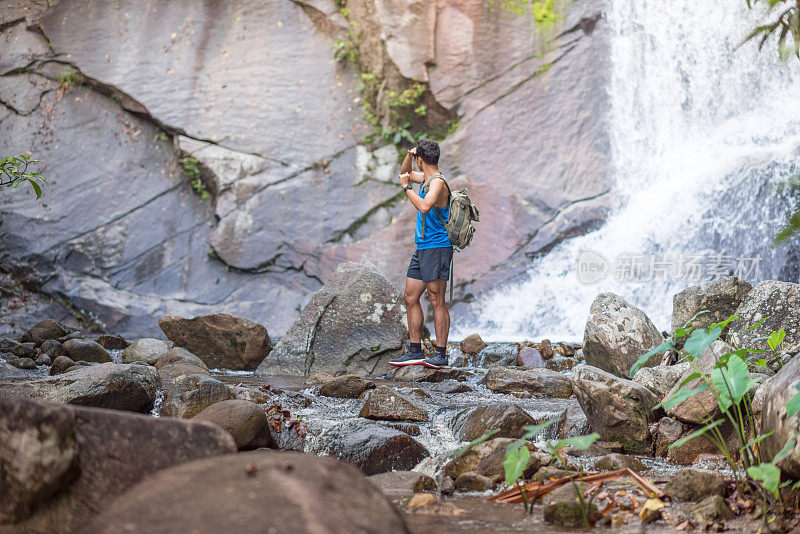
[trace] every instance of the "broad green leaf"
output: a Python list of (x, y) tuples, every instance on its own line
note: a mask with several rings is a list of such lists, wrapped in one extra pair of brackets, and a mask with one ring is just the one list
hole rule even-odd
[(450, 458), (455, 457), (464, 452), (488, 440), (492, 436), (500, 431), (500, 429), (495, 429), (474, 440), (467, 445), (461, 448), (450, 454)]
[(681, 388), (696, 379), (701, 377), (703, 373), (697, 372), (695, 372), (690, 374), (687, 378), (682, 381), (679, 387)]
[(724, 320), (720, 322), (711, 324), (709, 327), (709, 331), (717, 327), (719, 327), (721, 331), (722, 330), (731, 322), (738, 317), (736, 314), (730, 316)]
[(781, 327), (781, 329), (777, 331), (773, 331), (768, 338), (767, 342), (770, 348), (774, 351), (783, 341), (786, 335), (785, 331)]
[[(786, 403), (787, 417), (791, 417), (797, 414), (800, 410), (800, 393), (797, 393)], [(800, 381), (798, 384), (798, 389), (800, 389)]]
[(505, 472), (505, 480), (508, 485), (513, 485), (522, 475), (527, 465), (530, 455), (529, 451), (527, 447), (520, 447), (507, 453), (506, 457), (503, 463), (503, 467)]
[(524, 427), (525, 434), (516, 441), (508, 445), (506, 449), (507, 453), (513, 448), (520, 448), (525, 441), (529, 440), (546, 428), (559, 421), (561, 418), (553, 418), (543, 423)]
[(695, 330), (684, 345), (684, 349), (696, 358), (699, 358), (703, 353), (714, 341), (718, 339), (722, 332), (722, 328), (715, 326), (707, 331), (699, 330)]
[(700, 436), (704, 434), (708, 431), (721, 424), (722, 424), (723, 420), (721, 419), (708, 424), (694, 432), (682, 438), (671, 444), (668, 448), (670, 449), (681, 446), (690, 440), (696, 437)]
[(30, 183), (34, 190), (36, 197), (37, 200), (41, 198), (42, 192), (42, 190), (40, 186), (33, 180), (29, 180)]
[(779, 453), (772, 459), (772, 463), (776, 464), (786, 458), (790, 454), (792, 450), (795, 446), (796, 442), (794, 439), (789, 439)]
[(728, 410), (733, 404), (739, 404), (747, 393), (757, 382), (748, 377), (748, 367), (740, 357), (736, 356), (731, 358), (726, 366), (713, 369), (711, 373), (711, 379), (718, 395), (718, 403), (723, 412)]
[(777, 492), (780, 481), (780, 469), (772, 463), (763, 463), (756, 466), (752, 466), (747, 469), (747, 474), (755, 480), (759, 481), (764, 488), (768, 490), (777, 497)]
[(638, 370), (655, 354), (665, 352), (674, 348), (676, 343), (671, 338), (639, 357), (630, 370), (630, 377), (633, 377)]
[(669, 410), (676, 405), (681, 403), (693, 396), (704, 391), (710, 386), (705, 382), (698, 387), (693, 389), (680, 389), (672, 396), (663, 400), (652, 409), (654, 410), (661, 407), (665, 410)]
[(558, 450), (569, 446), (576, 449), (581, 450), (587, 449), (601, 437), (598, 433), (591, 433), (593, 434), (562, 439), (557, 442), (554, 447)]

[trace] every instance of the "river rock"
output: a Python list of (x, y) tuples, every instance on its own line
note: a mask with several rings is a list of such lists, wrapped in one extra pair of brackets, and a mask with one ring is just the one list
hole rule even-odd
[(711, 495), (725, 496), (725, 482), (723, 478), (714, 474), (696, 469), (687, 468), (681, 470), (671, 478), (664, 488), (665, 493), (674, 498), (690, 501), (700, 501)]
[(0, 485), (5, 489), (0, 503), (0, 530), (5, 531), (2, 523), (16, 521), (10, 532), (38, 532), (69, 533), (79, 531), (86, 521), (107, 505), (111, 497), (116, 496), (146, 476), (169, 466), (208, 456), (234, 452), (236, 448), (230, 435), (212, 424), (155, 418), (109, 410), (50, 404), (17, 398), (0, 398)]
[(126, 348), (129, 344), (122, 336), (118, 335), (115, 336), (106, 334), (102, 334), (94, 340), (104, 348), (108, 350), (122, 350)]
[(656, 430), (653, 435), (655, 455), (659, 457), (666, 457), (669, 450), (669, 446), (677, 441), (683, 433), (684, 428), (682, 423), (675, 419), (668, 417), (663, 417), (658, 421)]
[(610, 471), (627, 468), (637, 472), (646, 470), (647, 468), (641, 461), (631, 456), (618, 453), (611, 453), (602, 457), (595, 462), (595, 469), (602, 471)]
[(429, 420), (427, 412), (408, 398), (391, 388), (382, 386), (375, 389), (368, 394), (366, 401), (359, 413), (360, 417), (376, 420), (422, 422)]
[(354, 469), (333, 459), (285, 452), (266, 455), (258, 452), (250, 452), (199, 461), (162, 471), (133, 488), (110, 506), (89, 525), (89, 530), (98, 534), (117, 534), (129, 528), (134, 531), (161, 534), (184, 532), (203, 534), (226, 532), (253, 534), (268, 531), (264, 525), (275, 525), (275, 532), (350, 534), (357, 532), (369, 532), (377, 534), (400, 534), (408, 531), (400, 514), (372, 483)]
[(64, 373), (71, 367), (75, 365), (75, 362), (67, 356), (58, 356), (52, 363), (49, 373), (51, 376)]
[[(432, 391), (447, 394), (467, 393), (473, 391), (471, 387), (465, 383), (454, 380), (444, 380), (441, 382), (432, 384), (429, 388)], [(420, 391), (429, 397), (423, 390), (418, 390)]]
[(13, 357), (15, 358), (9, 361), (14, 366), (20, 369), (24, 369), (31, 370), (36, 368), (36, 364), (34, 360), (30, 358), (25, 357), (21, 358), (17, 357)]
[(306, 379), (304, 383), (307, 385), (323, 385), (328, 382), (334, 379), (334, 376), (327, 373), (314, 373)]
[(353, 429), (342, 429), (343, 434), (333, 441), (332, 452), (340, 459), (350, 463), (368, 475), (397, 470), (410, 470), (431, 454), (422, 445), (407, 434), (397, 430), (373, 423), (357, 424)]
[(617, 377), (600, 369), (586, 365), (580, 365), (573, 369), (573, 389), (593, 431), (598, 433), (604, 441), (615, 441), (621, 443), (625, 451), (635, 453), (643, 453), (649, 450), (650, 444), (649, 426), (654, 420), (653, 407), (659, 402), (657, 397), (645, 387), (632, 381)]
[(762, 444), (762, 448), (770, 458), (780, 451), (789, 439), (795, 439), (795, 446), (784, 460), (777, 464), (783, 472), (796, 479), (800, 479), (800, 416), (787, 417), (786, 406), (788, 401), (800, 392), (800, 358), (795, 357), (780, 370), (764, 387), (761, 429), (761, 434), (775, 431)]
[(703, 525), (721, 520), (733, 519), (734, 515), (730, 508), (723, 497), (719, 495), (712, 495), (707, 497), (688, 510), (687, 515), (689, 520), (696, 524)]
[(221, 368), (241, 370), (255, 370), (272, 349), (267, 330), (264, 326), (248, 319), (224, 313), (213, 313), (201, 315), (192, 319), (187, 319), (176, 316), (164, 316), (157, 322), (168, 339), (178, 346), (183, 347), (199, 357), (210, 368)]
[(368, 263), (342, 263), (323, 287), (315, 293), (296, 321), (255, 372), (260, 376), (286, 374), (308, 376), (316, 372), (326, 372), (334, 375), (348, 373), (364, 376), (382, 376), (389, 370), (388, 360), (402, 353), (408, 334), (404, 324), (405, 310), (400, 292), (376, 267)]
[(231, 391), (234, 395), (236, 399), (247, 401), (256, 404), (266, 404), (272, 402), (272, 398), (261, 390), (252, 387), (240, 386), (228, 386)]
[[(443, 467), (443, 475), (454, 480), (465, 473), (474, 472), (489, 478), (495, 482), (502, 482), (505, 477), (505, 472), (502, 464), (505, 459), (507, 447), (517, 439), (507, 438), (493, 438), (458, 454)], [(528, 448), (530, 454), (529, 459), (523, 474), (523, 478), (529, 478), (552, 459), (548, 454), (539, 450), (530, 442), (525, 442), (524, 446)]]
[[(596, 297), (591, 306), (584, 335), (583, 350), (587, 364), (598, 368), (623, 378), (629, 378), (631, 368), (639, 357), (663, 342), (663, 337), (644, 312), (613, 293), (602, 293)], [(645, 364), (645, 366), (654, 366), (661, 362), (661, 354), (654, 354)]]
[(152, 407), (155, 400), (157, 388), (161, 385), (158, 374), (155, 369), (147, 366), (105, 363), (87, 366), (79, 366), (67, 373), (40, 379), (10, 383), (0, 383), (0, 397), (12, 397), (16, 396), (52, 402), (147, 413)]
[(568, 476), (574, 472), (569, 471), (555, 465), (544, 465), (530, 477), (529, 476), (531, 482), (539, 482), (548, 481), (552, 479), (559, 479)]
[(545, 366), (546, 368), (557, 372), (561, 372), (569, 370), (575, 367), (579, 362), (575, 358), (571, 357), (558, 355), (555, 355), (545, 362)]
[[(733, 346), (761, 350), (770, 350), (765, 339), (757, 339), (769, 336), (771, 332), (783, 328), (786, 335), (781, 347), (788, 348), (800, 343), (800, 284), (769, 280), (757, 284), (745, 297), (736, 311), (737, 317), (729, 324), (727, 337)], [(766, 319), (758, 328), (747, 330), (763, 319)], [(770, 353), (763, 355), (769, 359)]]
[(23, 371), (7, 362), (0, 360), (0, 379), (7, 379), (24, 378), (28, 375)]
[(60, 356), (67, 356), (67, 353), (63, 345), (59, 342), (51, 339), (52, 340), (47, 340), (42, 343), (39, 349), (40, 353), (49, 355), (53, 361)]
[(463, 352), (472, 356), (476, 355), (487, 346), (487, 345), (476, 332), (468, 336), (461, 341), (460, 347)]
[(172, 342), (162, 340), (153, 338), (142, 338), (135, 341), (122, 350), (121, 356), (124, 363), (132, 363), (136, 361), (141, 361), (153, 365), (166, 353), (172, 348)]
[(174, 382), (175, 379), (182, 375), (193, 375), (198, 374), (211, 375), (205, 364), (195, 355), (183, 348), (175, 347), (162, 355), (155, 364), (155, 366), (164, 385), (167, 386)]
[(433, 478), (425, 474), (414, 471), (393, 471), (369, 476), (368, 480), (383, 492), (399, 492), (406, 493), (410, 492), (417, 493), (428, 491), (437, 491), (437, 484)]
[(75, 361), (83, 361), (95, 363), (104, 363), (112, 361), (108, 352), (100, 345), (93, 341), (85, 339), (70, 339), (63, 344), (68, 356)]
[(19, 358), (23, 358), (34, 359), (37, 354), (37, 350), (36, 345), (32, 342), (26, 342), (24, 343), (19, 343), (12, 349), (11, 353)]
[(259, 433), (265, 433), (266, 437), (271, 435), (266, 429), (267, 417), (264, 411), (257, 405), (247, 401), (234, 399), (221, 401), (205, 408), (191, 419), (199, 421), (208, 421), (221, 427), (232, 435), (239, 450), (245, 449), (252, 446), (254, 440)]
[(228, 400), (234, 399), (234, 395), (230, 388), (221, 382), (204, 374), (182, 375), (175, 379), (165, 393), (163, 403), (160, 412), (161, 416), (166, 416), (189, 419), (216, 403)]
[(659, 365), (652, 367), (643, 367), (637, 371), (632, 380), (646, 387), (661, 399), (666, 395), (691, 368), (690, 362), (684, 362), (679, 364), (669, 366), (665, 365)]
[(52, 364), (52, 361), (49, 355), (45, 354), (41, 354), (36, 357), (35, 364), (38, 366), (48, 366)]
[(672, 331), (684, 326), (693, 317), (701, 311), (710, 312), (699, 315), (688, 327), (699, 329), (707, 329), (710, 324), (720, 322), (734, 314), (742, 301), (752, 288), (751, 284), (736, 277), (730, 276), (716, 279), (697, 286), (691, 286), (673, 296)]
[(358, 398), (367, 390), (375, 388), (375, 382), (362, 378), (354, 374), (349, 374), (335, 377), (323, 384), (318, 393), (323, 396), (341, 398)]
[[(705, 390), (670, 408), (667, 412), (669, 416), (685, 422), (696, 424), (704, 424), (707, 418), (714, 420), (720, 413), (716, 398), (710, 389)], [(723, 355), (734, 349), (724, 341), (716, 340), (704, 351), (702, 355), (693, 362), (696, 367), (705, 373), (710, 373), (716, 364)], [(666, 401), (676, 394), (683, 382), (696, 371), (693, 367), (689, 367), (665, 396)], [(697, 388), (701, 383), (701, 379), (698, 378), (682, 386), (687, 389)]]
[(534, 368), (494, 367), (489, 370), (483, 381), (487, 388), (497, 393), (527, 394), (560, 398), (569, 398), (572, 394), (572, 385), (570, 379), (559, 373), (548, 369)]
[(478, 366), (488, 368), (496, 366), (500, 366), (517, 365), (517, 359), (518, 349), (515, 344), (501, 343), (494, 343), (488, 345), (478, 353), (475, 357)]
[(540, 367), (538, 368), (546, 367), (545, 362), (539, 351), (533, 347), (522, 347), (517, 356), (517, 365), (531, 367)]
[[(575, 499), (547, 503), (543, 510), (543, 517), (545, 522), (556, 525), (568, 527), (585, 527), (583, 513), (580, 503)], [(588, 503), (588, 508), (587, 513), (591, 514), (597, 511), (597, 506), (593, 503)]]
[(386, 375), (386, 380), (413, 382), (441, 382), (445, 380), (451, 380), (462, 381), (466, 380), (467, 375), (462, 369), (448, 368), (434, 369), (419, 365), (410, 365), (412, 366), (393, 367)]
[(493, 430), (499, 430), (495, 437), (503, 437), (518, 438), (524, 434), (524, 427), (539, 423), (519, 406), (511, 404), (493, 404), (464, 410), (457, 415), (451, 424), (458, 439), (467, 442), (474, 440)]
[(65, 327), (55, 320), (48, 319), (40, 321), (30, 328), (21, 336), (20, 341), (29, 341), (35, 343), (36, 347), (48, 340), (56, 340), (71, 333)]
[(455, 490), (465, 492), (472, 491), (484, 491), (493, 489), (495, 485), (491, 479), (482, 475), (472, 472), (467, 472), (460, 475), (455, 481)]

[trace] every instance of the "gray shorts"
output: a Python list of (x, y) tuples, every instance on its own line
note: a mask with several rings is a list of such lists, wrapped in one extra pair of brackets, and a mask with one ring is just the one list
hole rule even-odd
[(407, 273), (407, 277), (420, 280), (426, 282), (438, 279), (448, 280), (450, 273), (450, 266), (453, 253), (453, 247), (439, 247), (441, 248), (417, 249), (412, 256)]

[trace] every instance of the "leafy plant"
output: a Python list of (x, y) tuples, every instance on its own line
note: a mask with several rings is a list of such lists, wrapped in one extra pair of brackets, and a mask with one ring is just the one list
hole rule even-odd
[(183, 173), (190, 178), (192, 187), (195, 192), (200, 195), (203, 200), (209, 200), (210, 196), (205, 184), (202, 180), (199, 160), (191, 156), (187, 156), (180, 159), (180, 163)]
[(758, 26), (752, 30), (744, 40), (743, 44), (757, 38), (760, 39), (758, 46), (760, 51), (771, 35), (778, 34), (777, 42), (779, 58), (783, 61), (787, 60), (789, 56), (793, 55), (800, 58), (800, 4), (795, 0), (746, 0), (747, 6), (751, 9), (756, 5), (766, 6), (767, 16), (773, 19), (766, 24)]
[(84, 81), (84, 76), (77, 70), (73, 68), (64, 69), (57, 79), (60, 86), (67, 92), (77, 85), (81, 85)]
[(15, 156), (8, 156), (0, 161), (0, 186), (16, 188), (21, 184), (25, 182), (29, 183), (33, 189), (37, 200), (41, 198), (42, 194), (42, 184), (47, 180), (37, 171), (32, 171), (30, 166), (43, 163), (41, 161), (32, 159), (30, 156), (24, 154)]
[[(499, 6), (502, 10), (518, 15), (522, 15), (529, 12), (533, 19), (537, 30), (541, 31), (550, 29), (557, 23), (563, 20), (562, 10), (568, 2), (552, 0), (499, 0)], [(489, 0), (488, 4), (491, 8), (498, 4), (497, 0)]]

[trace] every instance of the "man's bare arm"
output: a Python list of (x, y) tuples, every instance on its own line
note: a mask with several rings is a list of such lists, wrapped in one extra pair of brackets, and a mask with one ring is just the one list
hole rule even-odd
[(412, 150), (407, 151), (405, 158), (401, 166), (400, 173), (401, 174), (409, 173), (409, 181), (416, 183), (423, 183), (424, 179), (424, 176), (422, 172), (417, 172), (412, 170), (412, 158), (415, 157), (415, 148), (410, 149)]
[[(406, 190), (406, 194), (411, 201), (415, 208), (424, 214), (427, 214), (437, 202), (442, 191), (445, 186), (443, 180), (433, 180), (431, 183), (430, 188), (425, 198), (420, 197), (413, 189)], [(405, 173), (400, 175), (401, 185), (405, 186), (410, 178), (407, 173)]]

